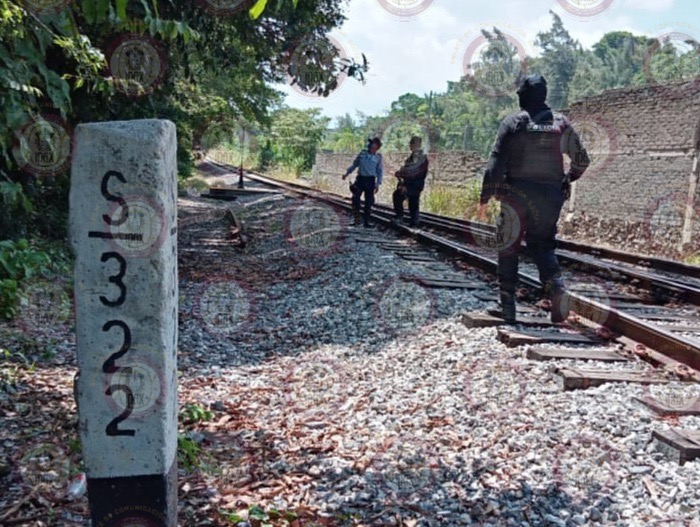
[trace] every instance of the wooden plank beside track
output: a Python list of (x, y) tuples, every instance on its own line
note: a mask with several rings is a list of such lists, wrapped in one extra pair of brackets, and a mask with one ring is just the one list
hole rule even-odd
[(700, 415), (700, 402), (696, 399), (691, 401), (686, 405), (681, 404), (677, 405), (668, 404), (657, 398), (646, 395), (641, 397), (634, 398), (656, 413), (662, 416), (672, 415), (679, 416), (695, 416)]
[(669, 430), (657, 430), (653, 432), (652, 437), (658, 449), (664, 453), (671, 459), (681, 465), (689, 461), (697, 459), (700, 455), (700, 431), (693, 431), (674, 428)]
[[(474, 312), (472, 313), (467, 313), (462, 316), (462, 323), (467, 327), (472, 328), (495, 327), (504, 325), (505, 321), (501, 318), (487, 313)], [(553, 327), (554, 325), (545, 318), (537, 317), (530, 317), (522, 316), (517, 318), (516, 323), (526, 327)]]
[(574, 360), (589, 360), (607, 362), (623, 362), (629, 360), (614, 351), (595, 349), (540, 349), (532, 347), (527, 350), (526, 357), (532, 360), (542, 361), (563, 359)]
[(560, 385), (564, 391), (568, 391), (600, 386), (607, 383), (631, 383), (647, 385), (650, 384), (664, 384), (669, 381), (663, 377), (647, 372), (611, 371), (577, 368), (560, 368), (555, 371), (556, 375), (560, 377)]
[(521, 330), (499, 329), (498, 334), (498, 339), (509, 347), (514, 347), (527, 344), (556, 343), (581, 344), (600, 344), (601, 341), (584, 335), (556, 332), (557, 331), (531, 331)]

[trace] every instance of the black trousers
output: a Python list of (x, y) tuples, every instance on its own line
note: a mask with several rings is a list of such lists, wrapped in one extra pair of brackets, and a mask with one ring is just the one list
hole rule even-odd
[(527, 251), (534, 261), (538, 268), (540, 280), (543, 284), (560, 277), (560, 267), (555, 253), (556, 243), (557, 224), (564, 201), (562, 189), (558, 186), (535, 182), (519, 180), (513, 180), (509, 185), (508, 195), (501, 203), (501, 213), (498, 223), (498, 274), (501, 290), (507, 292), (515, 292), (518, 279), (519, 258), (521, 242), (524, 238), (527, 243)]
[(364, 193), (364, 213), (363, 218), (365, 225), (370, 222), (371, 209), (375, 201), (376, 177), (364, 176), (357, 176), (355, 183), (355, 189), (353, 193), (352, 200), (353, 209), (358, 216), (361, 210), (361, 198)]
[(403, 189), (396, 189), (393, 194), (393, 204), (395, 213), (398, 217), (402, 217), (404, 212), (404, 201), (408, 199), (408, 206), (411, 225), (416, 225), (419, 220), (419, 210), (420, 192), (407, 192)]

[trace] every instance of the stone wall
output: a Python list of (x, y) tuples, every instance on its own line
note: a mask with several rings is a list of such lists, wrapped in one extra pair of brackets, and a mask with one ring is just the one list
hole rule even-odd
[[(591, 156), (592, 166), (581, 180), (575, 184), (572, 199), (566, 204), (559, 232), (569, 238), (601, 244), (632, 251), (677, 257), (681, 244), (685, 254), (700, 252), (700, 193), (698, 184), (700, 137), (700, 80), (694, 82), (666, 87), (657, 86), (611, 91), (576, 103), (563, 112), (572, 120)], [(440, 152), (430, 154), (431, 165), (427, 185), (461, 187), (481, 179), (485, 162), (475, 152)], [(339, 185), (340, 178), (354, 158), (354, 154), (318, 154), (313, 172), (314, 180), (329, 189), (347, 191), (346, 184)], [(387, 180), (401, 164), (407, 153), (384, 154)], [(379, 193), (381, 201), (387, 202), (394, 180)]]

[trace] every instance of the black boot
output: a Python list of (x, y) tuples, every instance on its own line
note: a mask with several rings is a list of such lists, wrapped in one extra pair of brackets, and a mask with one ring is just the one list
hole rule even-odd
[(513, 293), (501, 291), (500, 294), (500, 312), (501, 316), (507, 324), (516, 324), (516, 313), (515, 294)]
[(359, 226), (363, 224), (363, 221), (360, 213), (358, 212), (354, 212), (353, 215), (353, 220), (351, 224), (351, 226)]
[(545, 296), (551, 301), (551, 307), (550, 316), (552, 323), (564, 323), (568, 317), (568, 303), (564, 302), (565, 290), (564, 281), (559, 277), (546, 281), (544, 288)]

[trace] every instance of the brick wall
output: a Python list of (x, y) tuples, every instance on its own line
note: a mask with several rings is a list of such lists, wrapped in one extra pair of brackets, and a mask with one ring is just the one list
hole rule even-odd
[[(698, 135), (700, 127), (700, 81), (669, 87), (654, 86), (642, 88), (610, 91), (574, 104), (565, 112), (580, 131), (593, 160), (592, 167), (577, 184), (573, 201), (566, 205), (574, 211), (564, 216), (561, 227), (562, 233), (572, 238), (623, 246), (629, 250), (673, 255), (680, 242), (691, 175), (698, 149)], [(700, 229), (700, 217), (692, 224), (694, 245), (697, 249)], [(696, 193), (694, 207), (697, 215), (700, 211), (700, 202)]]

